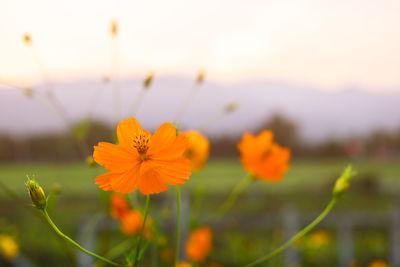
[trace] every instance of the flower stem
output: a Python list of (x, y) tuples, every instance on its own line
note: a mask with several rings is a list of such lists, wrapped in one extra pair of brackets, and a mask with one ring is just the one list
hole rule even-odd
[(250, 267), (255, 266), (267, 261), (271, 258), (280, 253), (290, 246), (305, 235), (324, 219), (332, 209), (336, 203), (337, 201), (337, 197), (333, 197), (323, 212), (313, 221), (302, 230), (285, 243), (278, 248), (274, 250), (268, 254), (260, 258), (249, 264), (245, 265), (245, 267)]
[(180, 196), (180, 187), (178, 184), (176, 187), (176, 203), (177, 207), (176, 214), (177, 215), (176, 220), (176, 224), (175, 243), (175, 253), (174, 266), (176, 266), (178, 264), (179, 260), (180, 240), (180, 234), (181, 216), (181, 212), (180, 201), (181, 203)]
[(44, 210), (43, 208), (42, 212), (44, 216), (47, 221), (55, 231), (58, 235), (65, 239), (69, 242), (75, 246), (80, 250), (85, 253), (94, 257), (104, 262), (113, 266), (128, 266), (130, 265), (125, 265), (119, 264), (108, 259), (98, 255), (94, 253), (87, 250), (81, 246), (69, 237), (60, 231), (56, 225), (53, 222), (49, 216), (45, 208)]
[(139, 234), (137, 247), (134, 264), (135, 267), (138, 266), (139, 260), (139, 258), (141, 243), (143, 235), (144, 227), (145, 229), (145, 224), (147, 219), (149, 206), (150, 198), (150, 194), (146, 195), (146, 199), (144, 215), (143, 222), (141, 229)]
[(213, 222), (223, 217), (226, 213), (233, 205), (238, 197), (248, 186), (254, 179), (252, 174), (247, 174), (234, 188), (229, 196), (226, 200), (220, 207), (217, 212), (212, 218)]

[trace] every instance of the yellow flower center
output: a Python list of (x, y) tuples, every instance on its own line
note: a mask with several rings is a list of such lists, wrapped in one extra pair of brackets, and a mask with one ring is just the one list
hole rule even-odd
[(140, 155), (141, 159), (143, 160), (147, 159), (146, 154), (146, 153), (149, 148), (149, 143), (151, 135), (147, 132), (142, 130), (134, 137), (132, 137), (132, 146), (137, 150)]

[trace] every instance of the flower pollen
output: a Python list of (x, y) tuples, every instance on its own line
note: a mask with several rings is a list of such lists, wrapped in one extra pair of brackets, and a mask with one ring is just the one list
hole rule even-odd
[(146, 154), (148, 149), (149, 149), (149, 143), (151, 135), (147, 132), (142, 130), (134, 137), (132, 137), (132, 146), (136, 149), (140, 156), (141, 160), (146, 160), (147, 158)]

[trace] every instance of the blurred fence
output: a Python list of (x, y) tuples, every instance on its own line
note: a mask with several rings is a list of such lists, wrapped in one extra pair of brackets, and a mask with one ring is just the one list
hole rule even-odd
[[(354, 249), (354, 230), (362, 228), (376, 228), (385, 229), (388, 235), (389, 259), (389, 265), (395, 267), (400, 266), (400, 210), (397, 206), (393, 206), (392, 208), (386, 211), (370, 211), (364, 212), (360, 211), (338, 212), (332, 212), (316, 227), (333, 230), (336, 234), (338, 252), (337, 250), (338, 267), (349, 267), (355, 258)], [(228, 216), (224, 222), (213, 225), (213, 229), (221, 229), (234, 224), (249, 230), (255, 230), (259, 229), (266, 230), (276, 230), (279, 225), (283, 232), (284, 241), (289, 239), (313, 220), (320, 214), (318, 213), (309, 213), (299, 212), (294, 206), (290, 205), (283, 208), (278, 217), (276, 213), (266, 213), (254, 215), (246, 215), (246, 217), (233, 215)], [(299, 263), (302, 256), (300, 252), (296, 247), (293, 246), (284, 252), (284, 266), (290, 266), (296, 263)]]

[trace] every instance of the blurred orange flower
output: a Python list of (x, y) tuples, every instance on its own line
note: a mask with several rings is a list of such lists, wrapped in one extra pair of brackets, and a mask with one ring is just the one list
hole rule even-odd
[(191, 267), (192, 265), (188, 262), (179, 262), (179, 263), (174, 266), (176, 267)]
[[(133, 235), (139, 233), (142, 227), (143, 221), (143, 215), (137, 210), (133, 209), (129, 211), (122, 217), (120, 227), (122, 232), (126, 235)], [(149, 240), (153, 238), (153, 230), (152, 228), (153, 224), (153, 220), (149, 215), (146, 220), (145, 227), (143, 231), (143, 235), (145, 238)]]
[(187, 132), (182, 132), (181, 134), (187, 137), (189, 141), (189, 146), (183, 155), (191, 161), (192, 170), (194, 171), (198, 171), (202, 169), (205, 165), (209, 155), (209, 149), (210, 147), (209, 142), (206, 137), (205, 137), (200, 133), (196, 131), (185, 131)]
[(0, 252), (3, 258), (8, 260), (11, 259), (15, 258), (18, 254), (19, 253), (19, 249), (18, 245), (14, 239), (10, 236), (4, 234), (0, 234)]
[(314, 231), (308, 238), (307, 244), (309, 248), (316, 249), (323, 247), (327, 245), (331, 242), (331, 237), (329, 232), (325, 230), (321, 229), (317, 229), (319, 230)]
[(119, 145), (115, 145), (107, 142), (100, 142), (94, 149), (93, 157), (95, 161), (111, 172), (96, 177), (96, 183), (102, 189), (106, 191), (114, 191), (122, 193), (128, 193), (132, 192), (138, 188), (144, 195), (158, 193), (169, 189), (166, 183), (173, 185), (183, 184), (189, 177), (191, 173), (190, 168), (190, 160), (181, 157), (188, 146), (188, 138), (182, 135), (176, 136), (176, 128), (170, 123), (165, 123), (160, 126), (153, 135), (143, 129), (135, 118), (129, 118), (120, 122), (117, 129), (117, 136), (119, 141)]
[(133, 235), (137, 233), (141, 230), (143, 219), (142, 215), (139, 211), (135, 210), (130, 210), (129, 212), (122, 217), (120, 227), (122, 232), (127, 235)]
[(111, 209), (110, 212), (113, 217), (118, 220), (121, 220), (129, 211), (129, 204), (126, 198), (119, 194), (112, 194), (110, 198), (111, 205)]
[(245, 133), (238, 145), (238, 148), (241, 153), (241, 161), (247, 171), (254, 174), (258, 178), (268, 181), (276, 182), (282, 180), (285, 173), (289, 168), (289, 161), (291, 153), (289, 149), (280, 146), (273, 142), (273, 133), (268, 130), (263, 130), (257, 137), (249, 133)]
[(371, 262), (368, 265), (368, 267), (389, 267), (389, 266), (385, 261), (381, 260), (375, 260)]
[(192, 261), (201, 261), (205, 259), (209, 254), (212, 248), (212, 240), (213, 236), (212, 231), (208, 226), (202, 226), (192, 231), (186, 244), (186, 253), (188, 258)]

